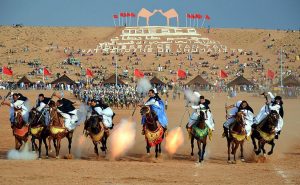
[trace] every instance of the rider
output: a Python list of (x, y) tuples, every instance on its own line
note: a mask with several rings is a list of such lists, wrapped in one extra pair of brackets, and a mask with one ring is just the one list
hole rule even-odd
[[(145, 106), (149, 106), (152, 112), (154, 112), (157, 116), (159, 122), (166, 132), (167, 129), (168, 121), (165, 111), (164, 103), (158, 95), (156, 88), (153, 89), (150, 89), (148, 92), (149, 98), (145, 104), (143, 105)], [(142, 125), (144, 125), (145, 121), (145, 117), (142, 117)], [(144, 126), (143, 129), (142, 133), (144, 133)]]
[[(278, 120), (278, 123), (276, 128), (275, 129), (276, 134), (275, 138), (278, 139), (278, 135), (279, 135), (282, 129), (283, 125), (283, 115), (284, 117), (283, 104), (282, 97), (280, 96), (273, 97), (275, 96), (270, 92), (268, 92), (268, 94), (271, 98), (271, 102), (266, 101), (266, 105), (263, 106), (258, 114), (254, 119), (254, 124), (258, 124), (266, 118), (269, 114), (271, 110), (275, 110), (280, 116)], [(266, 96), (264, 92), (262, 95)]]
[(49, 103), (51, 99), (52, 98), (45, 97), (44, 94), (39, 94), (37, 102), (36, 109), (38, 112), (43, 113), (43, 114), (45, 118), (45, 124), (48, 125), (50, 121), (49, 107), (47, 106)]
[(254, 114), (253, 110), (249, 105), (247, 101), (243, 100), (238, 108), (238, 112), (243, 112), (244, 114), (245, 125), (245, 129), (247, 136), (247, 138), (248, 140), (251, 134), (251, 131), (253, 123)]
[(13, 93), (12, 96), (12, 102), (6, 101), (2, 102), (2, 105), (7, 105), (11, 107), (10, 119), (11, 123), (11, 127), (14, 127), (15, 123), (15, 114), (12, 113), (12, 109), (17, 110), (21, 110), (21, 114), (24, 122), (27, 124), (28, 122), (29, 113), (29, 109), (28, 98), (24, 96), (20, 93)]
[(191, 106), (193, 110), (194, 109), (195, 110), (190, 117), (188, 125), (187, 126), (189, 130), (197, 120), (199, 115), (200, 115), (200, 111), (203, 111), (205, 115), (205, 122), (208, 127), (212, 130), (214, 130), (214, 124), (211, 112), (210, 113), (210, 108), (209, 106), (210, 102), (209, 100), (204, 98), (204, 96), (201, 96), (198, 92), (194, 92), (194, 96), (198, 98), (200, 98), (199, 99), (198, 103)]
[(65, 98), (62, 98), (62, 96), (56, 93), (54, 93), (54, 97), (55, 96), (59, 98), (56, 103), (58, 112), (61, 114), (64, 119), (64, 124), (68, 131), (74, 130), (77, 125), (78, 119), (77, 113), (77, 109), (75, 108), (73, 104), (75, 104), (75, 103)]
[(112, 121), (115, 114), (111, 108), (108, 105), (104, 104), (102, 100), (100, 100), (92, 99), (90, 104), (92, 109), (93, 114), (99, 114), (97, 115), (102, 116), (104, 127), (104, 131), (105, 129), (106, 134), (109, 134), (109, 130), (107, 129), (112, 129), (113, 127), (113, 123)]
[(227, 132), (228, 132), (228, 128), (229, 129), (231, 124), (235, 121), (235, 115), (237, 114), (239, 106), (241, 105), (242, 101), (238, 100), (235, 104), (231, 105), (225, 107), (226, 111), (226, 113), (229, 108), (230, 110), (229, 114), (226, 115), (226, 119), (227, 119), (224, 123), (223, 125), (224, 131), (222, 135), (222, 137), (225, 137)]

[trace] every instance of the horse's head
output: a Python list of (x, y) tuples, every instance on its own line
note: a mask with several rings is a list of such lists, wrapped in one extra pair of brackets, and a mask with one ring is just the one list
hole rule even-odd
[(149, 115), (150, 113), (150, 107), (148, 106), (143, 106), (140, 111), (140, 114), (143, 116)]
[(97, 116), (98, 117), (94, 116), (92, 116), (86, 121), (85, 125), (85, 129), (91, 128), (90, 129), (93, 134), (97, 134), (99, 133), (101, 129), (100, 128), (100, 123), (101, 119)]
[(235, 118), (237, 123), (240, 124), (244, 124), (244, 121), (245, 113), (241, 112), (239, 112), (237, 113)]
[(277, 111), (273, 110), (271, 110), (269, 115), (268, 116), (267, 120), (269, 125), (268, 125), (271, 130), (272, 130), (276, 129), (274, 128), (277, 127), (279, 118), (279, 113), (278, 115)]

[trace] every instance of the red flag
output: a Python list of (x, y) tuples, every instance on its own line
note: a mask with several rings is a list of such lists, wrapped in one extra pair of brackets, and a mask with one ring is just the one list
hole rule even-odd
[(50, 76), (51, 74), (44, 66), (43, 72), (44, 76)]
[(130, 17), (135, 17), (136, 16), (132, 11), (130, 14)]
[(202, 15), (200, 14), (196, 14), (196, 18), (198, 19), (202, 19)]
[(114, 20), (115, 19), (118, 19), (118, 15), (113, 15)]
[(130, 17), (131, 15), (130, 11), (129, 13), (128, 11), (126, 14), (127, 17)]
[(223, 70), (221, 70), (220, 73), (220, 77), (223, 78), (227, 78), (228, 76), (228, 74)]
[(177, 76), (180, 78), (186, 78), (187, 74), (186, 76), (186, 72), (180, 69), (177, 71)]
[(2, 73), (7, 75), (12, 76), (13, 75), (13, 71), (7, 68), (8, 67), (3, 67), (2, 69)]
[(120, 12), (120, 17), (124, 17), (124, 13), (122, 12)]
[(134, 76), (139, 78), (143, 78), (144, 77), (144, 73), (141, 71), (137, 69), (135, 69), (134, 72)]
[(92, 71), (88, 68), (86, 70), (86, 76), (89, 77), (93, 77), (93, 75)]
[(195, 19), (195, 15), (194, 14), (190, 14), (190, 18), (193, 19)]
[(209, 15), (205, 15), (205, 19), (208, 20), (210, 20), (211, 19)]
[(272, 70), (268, 69), (267, 73), (267, 77), (271, 79), (274, 79), (275, 75), (275, 74)]
[(191, 14), (187, 13), (189, 14), (186, 14), (187, 18), (191, 19), (189, 18), (191, 18)]

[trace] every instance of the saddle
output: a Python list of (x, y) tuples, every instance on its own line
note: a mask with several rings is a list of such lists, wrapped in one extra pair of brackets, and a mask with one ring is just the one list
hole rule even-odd
[(240, 133), (233, 131), (234, 126), (236, 125), (236, 121), (235, 121), (230, 125), (229, 129), (230, 135), (234, 138), (239, 141), (243, 141), (246, 137), (246, 133), (242, 134), (244, 133)]
[(38, 126), (36, 127), (32, 127), (30, 128), (30, 132), (32, 135), (37, 137), (43, 130), (45, 128), (42, 126)]
[(161, 143), (163, 139), (164, 130), (162, 126), (158, 125), (160, 126), (154, 131), (150, 131), (150, 130), (146, 128), (145, 131), (145, 137), (147, 141), (150, 146), (154, 146)]
[(27, 133), (28, 135), (29, 127), (27, 126), (23, 126), (22, 128), (18, 129), (19, 128), (14, 128), (13, 130), (13, 134), (20, 137), (24, 137)]

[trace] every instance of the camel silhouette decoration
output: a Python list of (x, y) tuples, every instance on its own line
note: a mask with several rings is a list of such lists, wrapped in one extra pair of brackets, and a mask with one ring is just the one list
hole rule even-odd
[(137, 15), (137, 26), (139, 26), (139, 19), (140, 17), (144, 17), (146, 19), (146, 23), (148, 27), (149, 26), (149, 22), (151, 15), (152, 17), (155, 13), (160, 12), (165, 18), (166, 16), (167, 22), (167, 26), (171, 25), (170, 24), (170, 19), (172, 18), (176, 18), (177, 24), (178, 27), (179, 25), (179, 16), (175, 9), (169, 9), (168, 11), (164, 12), (160, 9), (161, 10), (156, 10), (156, 9), (152, 12), (151, 12), (148, 10), (144, 8), (142, 8)]
[(150, 17), (154, 15), (157, 11), (158, 10), (153, 10), (155, 11), (151, 12), (148, 10), (144, 8), (142, 8), (139, 12), (137, 16), (137, 27), (139, 24), (138, 25), (139, 21), (139, 18), (142, 17), (146, 18), (146, 23), (148, 27), (149, 25), (149, 23)]
[(167, 26), (171, 25), (170, 24), (170, 19), (172, 18), (176, 18), (177, 24), (178, 27), (179, 25), (179, 16), (175, 9), (169, 9), (169, 10), (165, 12), (164, 13), (161, 9), (156, 11), (160, 12), (165, 18), (166, 16), (167, 22)]

